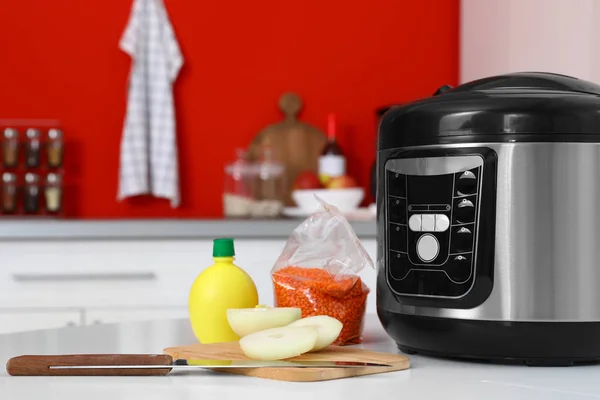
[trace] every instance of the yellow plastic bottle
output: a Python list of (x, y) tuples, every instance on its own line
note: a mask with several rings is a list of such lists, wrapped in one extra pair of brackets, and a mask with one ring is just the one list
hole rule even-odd
[(214, 264), (203, 271), (194, 281), (190, 291), (188, 303), (190, 321), (195, 335), (201, 343), (214, 343), (240, 340), (238, 336), (232, 331), (227, 320), (226, 310), (230, 308), (252, 308), (258, 306), (258, 294), (255, 284), (250, 276), (242, 269), (234, 264), (235, 257), (234, 240), (229, 238), (214, 239), (213, 248), (213, 256)]

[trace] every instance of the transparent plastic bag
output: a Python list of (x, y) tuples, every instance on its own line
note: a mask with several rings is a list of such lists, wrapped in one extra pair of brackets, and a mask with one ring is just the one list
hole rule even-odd
[(317, 197), (321, 207), (297, 227), (291, 234), (281, 254), (271, 271), (275, 297), (275, 305), (279, 307), (299, 307), (302, 311), (302, 317), (321, 315), (328, 315), (343, 322), (343, 328), (334, 345), (362, 344), (362, 335), (367, 297), (370, 291), (358, 274), (366, 266), (373, 268), (373, 262), (354, 232), (353, 228), (337, 208), (326, 203)]

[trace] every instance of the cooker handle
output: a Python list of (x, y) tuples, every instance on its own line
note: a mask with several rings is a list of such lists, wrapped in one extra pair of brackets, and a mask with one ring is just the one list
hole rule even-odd
[(450, 85), (444, 85), (440, 87), (439, 87), (434, 94), (434, 96), (445, 93), (446, 92), (452, 89), (452, 86)]
[(488, 77), (465, 83), (453, 89), (447, 89), (447, 87), (441, 87), (435, 94), (443, 93), (448, 91), (454, 92), (518, 88), (525, 89), (551, 90), (577, 92), (596, 95), (600, 95), (600, 86), (593, 83), (569, 76), (560, 74), (543, 72), (522, 72), (520, 73), (512, 73)]

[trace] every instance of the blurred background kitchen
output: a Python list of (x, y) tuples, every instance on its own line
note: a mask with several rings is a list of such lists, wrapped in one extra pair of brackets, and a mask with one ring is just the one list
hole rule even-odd
[[(534, 70), (562, 73), (600, 83), (600, 3), (594, 0), (375, 0), (367, 3), (336, 0), (292, 2), (216, 2), (163, 0), (157, 0), (86, 2), (75, 0), (22, 0), (3, 3), (0, 18), (0, 124), (2, 151), (0, 155), (0, 332), (187, 316), (187, 294), (194, 277), (211, 262), (212, 238), (226, 236), (236, 238), (237, 263), (257, 281), (261, 303), (273, 304), (269, 272), (291, 231), (316, 208), (313, 192), (335, 205), (347, 216), (374, 261), (376, 256), (374, 169), (378, 120), (389, 107), (432, 95), (437, 88), (499, 73)], [(375, 270), (363, 271), (365, 281), (374, 292)], [(368, 311), (375, 311), (374, 296), (369, 296)]]

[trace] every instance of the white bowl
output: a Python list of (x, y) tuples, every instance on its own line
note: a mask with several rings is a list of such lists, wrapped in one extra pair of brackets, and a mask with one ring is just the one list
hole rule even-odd
[(346, 212), (356, 210), (359, 206), (364, 197), (364, 188), (345, 188), (343, 189), (317, 189), (295, 190), (291, 193), (292, 198), (297, 205), (299, 209), (311, 213), (320, 208), (320, 204), (315, 196), (316, 195), (323, 201), (336, 207), (342, 212)]

